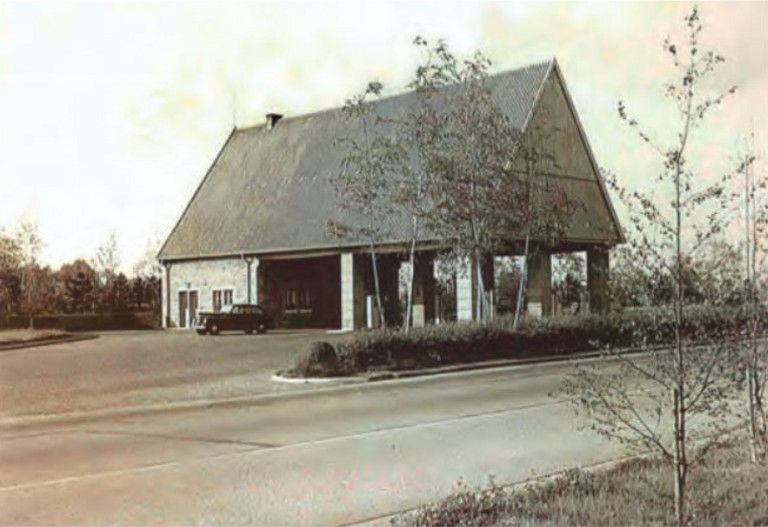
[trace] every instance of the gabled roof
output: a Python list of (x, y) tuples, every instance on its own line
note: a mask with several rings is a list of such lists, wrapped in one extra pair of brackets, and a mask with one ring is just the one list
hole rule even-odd
[[(334, 140), (348, 135), (351, 124), (339, 108), (301, 116), (284, 118), (269, 130), (265, 125), (233, 130), (157, 256), (162, 260), (170, 260), (317, 250), (366, 245), (366, 240), (336, 239), (326, 232), (326, 220), (355, 221), (338, 212), (336, 195), (328, 177), (338, 172), (344, 153)], [(523, 132), (530, 119), (545, 81), (557, 68), (555, 60), (551, 60), (489, 77), (488, 82), (500, 107), (508, 116), (512, 125)], [(382, 116), (393, 116), (416, 100), (415, 93), (411, 92), (375, 102), (375, 112)], [(407, 240), (407, 219), (393, 216), (390, 220), (391, 243)]]

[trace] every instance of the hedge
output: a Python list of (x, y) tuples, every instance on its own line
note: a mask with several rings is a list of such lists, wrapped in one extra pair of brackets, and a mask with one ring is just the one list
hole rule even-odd
[[(157, 314), (151, 311), (144, 312), (115, 313), (101, 314), (68, 314), (35, 316), (33, 320), (34, 329), (61, 329), (67, 331), (95, 331), (118, 330), (136, 330), (155, 329), (160, 326)], [(0, 328), (11, 329), (28, 328), (31, 324), (28, 316), (16, 315), (0, 319)]]
[[(420, 369), (444, 365), (476, 362), (488, 360), (571, 354), (605, 347), (622, 348), (661, 345), (672, 341), (674, 336), (673, 314), (669, 308), (656, 308), (651, 310), (600, 315), (557, 317), (540, 319), (528, 319), (513, 332), (511, 317), (500, 317), (488, 323), (447, 324), (413, 329), (408, 333), (398, 330), (379, 330), (360, 332), (353, 339), (336, 344), (340, 374), (351, 375), (381, 370), (399, 370)], [(733, 333), (746, 321), (746, 315), (740, 312), (702, 307), (692, 307), (686, 309), (687, 317), (684, 334), (688, 340), (697, 341), (704, 335), (726, 332)], [(307, 367), (297, 368), (298, 364), (288, 374), (300, 376)]]

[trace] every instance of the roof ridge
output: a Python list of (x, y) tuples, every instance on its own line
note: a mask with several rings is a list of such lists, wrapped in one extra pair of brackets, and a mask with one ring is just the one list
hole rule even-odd
[[(515, 73), (517, 73), (547, 65), (547, 71), (549, 71), (551, 65), (557, 62), (556, 57), (551, 58), (516, 68), (493, 73), (488, 75), (488, 79), (492, 79)], [(343, 106), (338, 106), (330, 107), (306, 113), (288, 116), (283, 116), (280, 120), (283, 124), (287, 121), (295, 121), (342, 110)], [(395, 99), (413, 94), (417, 90), (409, 90), (383, 97), (372, 101), (376, 104), (388, 102)], [(247, 132), (251, 132), (266, 128), (266, 123), (262, 122), (263, 123), (242, 127), (235, 126), (234, 133)]]

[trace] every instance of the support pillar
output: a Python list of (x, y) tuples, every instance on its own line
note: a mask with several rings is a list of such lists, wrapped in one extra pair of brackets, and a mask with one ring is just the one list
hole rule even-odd
[(526, 293), (527, 315), (535, 317), (548, 316), (552, 313), (551, 260), (551, 254), (543, 251), (529, 256), (527, 266), (527, 284)]
[(162, 326), (167, 329), (171, 327), (171, 287), (170, 274), (171, 264), (167, 262), (162, 262), (165, 269), (165, 273), (163, 280), (162, 288), (165, 292), (165, 298), (162, 304), (163, 322)]
[(422, 327), (428, 324), (434, 323), (435, 315), (435, 290), (434, 267), (434, 252), (424, 252), (416, 255), (415, 261), (414, 276), (413, 305), (413, 327)]
[(379, 277), (383, 308), (385, 313), (387, 326), (395, 326), (400, 323), (399, 280), (399, 271), (401, 263), (401, 259), (399, 254), (386, 254), (379, 256), (378, 260)]
[(340, 270), (341, 292), (341, 329), (350, 331), (354, 330), (355, 326), (354, 291), (354, 254), (349, 252), (340, 254)]
[[(484, 289), (486, 293), (488, 302), (487, 306), (490, 311), (488, 315), (487, 319), (492, 319), (495, 315), (495, 294), (494, 257), (485, 257), (481, 263), (481, 270)], [(479, 313), (476, 318), (478, 319), (482, 319)]]
[[(367, 313), (366, 308), (368, 296), (375, 295), (375, 290), (372, 265), (370, 254), (353, 254), (353, 286), (354, 320), (353, 329), (363, 328), (367, 326)], [(371, 300), (371, 306), (376, 309), (376, 301), (375, 296)], [(378, 319), (378, 313), (372, 313), (372, 319)]]
[[(462, 258), (457, 265), (456, 285), (457, 315), (457, 321), (480, 320), (484, 318), (481, 311), (482, 307), (477, 303), (478, 272), (477, 265), (469, 258)], [(482, 276), (484, 289), (488, 297), (489, 319), (493, 317), (495, 311), (494, 291), (495, 287), (494, 274), (494, 262), (493, 257), (487, 257), (481, 262), (480, 269)]]
[(246, 264), (246, 277), (247, 303), (250, 304), (252, 303), (252, 298), (251, 294), (252, 288), (252, 279), (251, 270), (252, 266), (253, 258), (252, 256), (242, 256), (242, 258)]
[(457, 321), (460, 322), (473, 320), (474, 306), (474, 289), (473, 284), (474, 266), (470, 265), (470, 258), (462, 258), (457, 262), (456, 275), (456, 299)]
[[(259, 294), (260, 290), (259, 283), (260, 274), (259, 272), (260, 262), (259, 258), (254, 257), (251, 266), (253, 270), (253, 291), (254, 289), (253, 298), (254, 299), (253, 303), (260, 304)], [(251, 303), (251, 299), (250, 288), (249, 286), (249, 303)], [(249, 272), (249, 278), (251, 275)]]
[(609, 253), (607, 247), (595, 246), (587, 250), (587, 285), (589, 296), (589, 309), (590, 313), (603, 313), (607, 312), (609, 307), (608, 290), (609, 264)]

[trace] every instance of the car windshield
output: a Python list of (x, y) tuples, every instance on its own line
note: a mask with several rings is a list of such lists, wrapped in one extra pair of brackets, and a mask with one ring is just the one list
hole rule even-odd
[(221, 311), (223, 313), (231, 313), (233, 308), (233, 305), (229, 304), (230, 305), (226, 305), (222, 306)]

